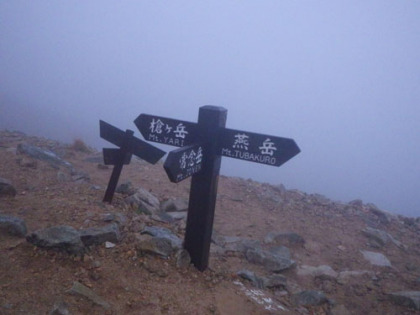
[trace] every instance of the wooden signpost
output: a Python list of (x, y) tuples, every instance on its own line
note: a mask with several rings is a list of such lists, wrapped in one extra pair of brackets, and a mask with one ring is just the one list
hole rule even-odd
[(154, 142), (176, 146), (180, 148), (169, 153), (164, 165), (169, 178), (173, 182), (178, 182), (192, 175), (184, 248), (189, 252), (193, 264), (202, 271), (208, 267), (209, 255), (217, 192), (218, 180), (222, 156), (230, 157), (263, 164), (275, 166), (281, 165), (299, 153), (300, 149), (292, 139), (278, 137), (225, 128), (227, 116), (227, 110), (221, 107), (207, 105), (199, 108), (198, 123), (182, 121), (167, 118), (142, 114), (134, 121), (136, 125), (145, 139)]
[(114, 166), (103, 201), (111, 203), (123, 166), (130, 163), (132, 155), (133, 154), (150, 163), (155, 164), (165, 153), (165, 152), (133, 136), (134, 132), (130, 130), (123, 131), (101, 120), (100, 121), (100, 137), (120, 147), (119, 149), (103, 148), (104, 164), (107, 165), (114, 165)]

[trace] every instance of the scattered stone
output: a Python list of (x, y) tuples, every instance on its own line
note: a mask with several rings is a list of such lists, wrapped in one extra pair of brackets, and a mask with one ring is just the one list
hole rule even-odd
[(372, 271), (365, 270), (361, 270), (359, 271), (343, 271), (338, 274), (337, 282), (340, 284), (346, 284), (349, 280), (350, 278), (357, 277), (361, 277), (366, 275), (372, 278), (376, 277), (375, 276), (375, 273)]
[(128, 220), (126, 216), (124, 214), (120, 213), (107, 213), (102, 216), (104, 222), (114, 222), (120, 225), (120, 226), (124, 226), (127, 222)]
[(251, 282), (254, 286), (260, 289), (264, 289), (264, 283), (263, 279), (257, 276), (256, 275), (254, 272), (247, 270), (241, 270), (236, 274), (240, 277)]
[(136, 193), (136, 189), (134, 187), (131, 182), (121, 183), (116, 189), (115, 192), (118, 193), (129, 196), (130, 195), (132, 195)]
[(107, 241), (115, 243), (119, 242), (120, 238), (120, 234), (119, 227), (117, 223), (112, 223), (102, 227), (94, 227), (86, 229), (80, 231), (80, 238), (84, 245), (86, 246), (99, 245)]
[(77, 183), (87, 182), (90, 181), (90, 177), (88, 173), (79, 171), (81, 172), (76, 172), (72, 174), (72, 180)]
[(361, 251), (361, 252), (366, 260), (368, 260), (371, 264), (379, 266), (390, 267), (391, 267), (391, 264), (387, 257), (380, 253), (362, 250)]
[(79, 231), (70, 226), (55, 226), (43, 230), (39, 230), (34, 232), (26, 237), (27, 241), (31, 243), (36, 246), (43, 248), (47, 248), (61, 250), (65, 251), (71, 254), (78, 254), (83, 255), (85, 249), (82, 241), (81, 240)]
[(67, 303), (61, 302), (57, 302), (59, 303), (55, 303), (53, 308), (49, 314), (50, 315), (69, 315), (71, 314), (69, 310), (68, 311), (68, 307)]
[(19, 165), (26, 168), (31, 168), (36, 169), (37, 167), (37, 161), (33, 159), (27, 158), (23, 158), (18, 160)]
[(288, 253), (284, 250), (264, 250), (257, 248), (258, 249), (248, 249), (245, 254), (246, 258), (249, 262), (262, 265), (268, 270), (274, 272), (280, 272), (295, 266), (295, 262), (290, 259), (290, 252)]
[(177, 250), (182, 248), (182, 240), (171, 231), (168, 229), (163, 227), (153, 226), (146, 226), (141, 232), (141, 234), (146, 234), (150, 235), (154, 237), (166, 239), (169, 241), (171, 245), (174, 250)]
[(152, 237), (149, 235), (142, 235), (139, 237), (137, 237), (136, 249), (141, 252), (150, 253), (162, 256), (166, 258), (172, 254), (174, 250), (172, 246), (170, 241), (166, 238)]
[(176, 259), (176, 266), (179, 268), (186, 268), (190, 265), (191, 261), (191, 258), (189, 253), (185, 249), (182, 249), (178, 250), (175, 257)]
[(415, 309), (416, 310), (420, 310), (420, 291), (401, 291), (399, 292), (394, 292), (389, 294), (389, 297), (391, 301), (398, 305), (404, 306)]
[(42, 149), (38, 147), (26, 144), (18, 144), (17, 149), (17, 153), (24, 154), (25, 154), (32, 157), (36, 159), (42, 160), (47, 162), (51, 165), (57, 166), (62, 165), (67, 167), (72, 168), (72, 165), (68, 162), (64, 160), (57, 156), (54, 152), (47, 150)]
[(303, 246), (305, 242), (305, 240), (298, 234), (294, 232), (276, 233), (278, 232), (269, 232), (264, 239), (264, 243), (268, 244), (275, 243), (283, 245), (294, 246), (298, 245)]
[(140, 188), (135, 191), (135, 193), (125, 198), (125, 202), (135, 209), (138, 214), (145, 214), (150, 215), (155, 214), (160, 212), (160, 203), (158, 199), (154, 195), (147, 191), (141, 188)]
[(154, 209), (159, 210), (160, 206), (160, 202), (159, 202), (158, 198), (151, 193), (142, 188), (140, 188), (136, 190), (137, 191), (128, 198), (130, 198), (135, 202), (139, 203), (139, 201), (142, 201), (150, 207)]
[(165, 212), (179, 212), (183, 211), (184, 212), (188, 210), (188, 200), (184, 199), (176, 198), (172, 198), (162, 202), (160, 206), (160, 209)]
[(17, 193), (16, 189), (15, 188), (8, 179), (0, 178), (0, 198), (3, 197), (15, 197)]
[(306, 306), (312, 306), (321, 305), (328, 302), (328, 300), (324, 293), (320, 291), (309, 290), (305, 290), (293, 295), (292, 298), (293, 302), (297, 305)]
[(172, 218), (172, 220), (176, 221), (181, 220), (186, 220), (187, 218), (188, 213), (185, 211), (183, 212), (167, 212), (166, 214)]
[(296, 272), (298, 276), (308, 276), (324, 278), (328, 279), (329, 278), (336, 279), (338, 275), (339, 274), (330, 267), (331, 266), (325, 265), (321, 265), (316, 267), (304, 265), (303, 265), (299, 267), (298, 267)]
[(287, 284), (287, 278), (282, 275), (278, 274), (274, 274), (267, 277), (263, 277), (262, 280), (263, 278), (264, 287), (269, 288), (286, 288)]
[(98, 295), (93, 291), (87, 287), (80, 283), (76, 281), (77, 282), (74, 282), (72, 287), (68, 292), (72, 294), (80, 295), (88, 299), (94, 303), (102, 307), (106, 310), (112, 309), (111, 308), (110, 304), (101, 297)]
[(117, 245), (111, 242), (107, 241), (105, 243), (105, 248), (110, 249), (108, 248), (113, 248)]
[(27, 230), (26, 226), (25, 221), (19, 218), (11, 216), (5, 215), (0, 215), (0, 233), (10, 235), (10, 236), (25, 237)]
[(406, 248), (403, 244), (394, 238), (393, 236), (386, 232), (381, 230), (369, 227), (368, 227), (362, 231), (363, 234), (378, 245), (380, 245), (377, 247), (382, 247), (388, 243), (389, 242), (391, 242), (400, 248)]
[(255, 240), (233, 236), (225, 236), (219, 235), (213, 230), (212, 239), (213, 243), (219, 246), (225, 250), (223, 251), (238, 252), (245, 254), (248, 249), (261, 249), (261, 243), (257, 240)]

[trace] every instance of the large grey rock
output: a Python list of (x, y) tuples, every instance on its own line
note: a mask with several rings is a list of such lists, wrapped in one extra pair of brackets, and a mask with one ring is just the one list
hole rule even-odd
[(319, 291), (309, 290), (305, 290), (307, 291), (302, 291), (292, 296), (292, 299), (295, 304), (305, 306), (314, 306), (323, 304), (328, 302), (328, 300), (324, 293)]
[(154, 237), (147, 235), (141, 235), (137, 240), (136, 247), (137, 251), (147, 253), (155, 254), (166, 258), (170, 256), (174, 252), (174, 248), (173, 248), (170, 240), (166, 238)]
[(157, 197), (152, 194), (144, 189), (139, 188), (135, 193), (125, 198), (125, 202), (131, 206), (131, 207), (136, 208), (137, 212), (150, 215), (155, 214), (160, 212), (160, 203)]
[(420, 291), (401, 291), (399, 292), (394, 292), (389, 294), (389, 296), (390, 300), (394, 302), (394, 303), (402, 306), (406, 306), (412, 308), (416, 310), (420, 310)]
[(27, 230), (25, 222), (21, 219), (16, 217), (5, 215), (0, 215), (0, 233), (12, 236), (23, 237), (25, 237)]
[(68, 162), (62, 159), (53, 152), (48, 150), (42, 149), (38, 147), (27, 144), (19, 144), (17, 147), (17, 153), (25, 154), (34, 158), (45, 161), (53, 165), (58, 166), (62, 165), (67, 167), (72, 168), (72, 165)]
[(56, 302), (53, 308), (49, 314), (50, 315), (71, 315), (70, 310), (69, 312), (67, 303), (62, 302), (58, 302), (57, 304)]
[(116, 243), (120, 241), (120, 234), (119, 227), (117, 223), (112, 223), (102, 227), (94, 227), (86, 229), (80, 231), (80, 237), (82, 241), (85, 246), (99, 245), (106, 242), (111, 242)]
[(72, 287), (70, 288), (68, 292), (72, 294), (80, 295), (86, 298), (95, 304), (96, 304), (102, 307), (106, 310), (107, 310), (111, 309), (111, 305), (105, 300), (90, 289), (82, 284), (76, 281), (77, 282), (74, 282)]
[(287, 284), (287, 278), (279, 274), (272, 274), (271, 276), (261, 278), (263, 279), (264, 287), (269, 288), (285, 288)]
[(252, 239), (233, 236), (224, 236), (220, 235), (213, 231), (212, 235), (212, 239), (213, 243), (219, 246), (225, 250), (223, 251), (234, 252), (239, 252), (245, 254), (248, 249), (261, 249), (261, 243), (257, 240)]
[(302, 236), (294, 232), (269, 232), (264, 239), (264, 242), (268, 244), (275, 243), (283, 245), (293, 246), (298, 245), (303, 246), (305, 242), (305, 241)]
[(363, 270), (352, 270), (348, 271), (343, 271), (339, 272), (337, 280), (338, 283), (342, 284), (346, 284), (350, 279), (358, 277), (369, 276), (370, 278), (374, 278), (375, 277), (375, 273), (373, 271)]
[(386, 267), (391, 267), (391, 263), (388, 259), (387, 257), (380, 253), (362, 250), (361, 251), (361, 252), (366, 260), (367, 260), (373, 265), (381, 266)]
[(325, 278), (329, 278), (336, 279), (338, 275), (338, 273), (331, 268), (331, 267), (327, 265), (313, 266), (301, 265), (303, 266), (298, 267), (296, 271), (298, 276), (308, 276)]
[(9, 180), (2, 178), (0, 178), (0, 198), (3, 197), (14, 197), (17, 193), (16, 189), (15, 188)]
[(247, 270), (241, 270), (236, 274), (240, 277), (251, 282), (254, 286), (260, 289), (271, 288), (285, 288), (287, 283), (287, 279), (283, 276), (278, 274), (274, 274), (267, 277), (261, 277), (257, 276), (254, 272)]
[(123, 183), (118, 186), (115, 191), (116, 193), (120, 193), (124, 195), (132, 195), (136, 193), (136, 189), (134, 187), (131, 182), (125, 182), (127, 183)]
[(61, 250), (65, 251), (71, 254), (84, 254), (84, 245), (81, 240), (79, 231), (70, 226), (54, 226), (43, 230), (39, 230), (34, 232), (26, 237), (27, 241), (39, 247), (43, 248), (47, 248)]
[(174, 212), (187, 211), (188, 209), (188, 200), (179, 198), (172, 198), (162, 202), (160, 206), (161, 210), (165, 212)]
[(398, 247), (403, 248), (404, 250), (405, 247), (402, 243), (397, 240), (391, 235), (385, 231), (369, 227), (365, 228), (367, 229), (362, 230), (362, 233), (368, 238), (373, 241), (381, 247), (385, 245), (390, 242), (391, 242)]
[(277, 248), (268, 250), (259, 249), (261, 248), (248, 249), (245, 254), (246, 259), (251, 263), (263, 265), (267, 270), (274, 272), (280, 272), (295, 266), (295, 262), (290, 259), (290, 253), (286, 247), (287, 251), (281, 247)]
[(182, 247), (182, 240), (171, 231), (168, 229), (163, 227), (153, 226), (146, 226), (141, 232), (141, 234), (146, 234), (150, 235), (154, 237), (166, 239), (170, 242), (171, 246), (174, 250), (181, 249)]

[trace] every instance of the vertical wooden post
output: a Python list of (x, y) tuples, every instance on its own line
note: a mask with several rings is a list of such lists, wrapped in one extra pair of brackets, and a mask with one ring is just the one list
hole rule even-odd
[(134, 135), (134, 131), (126, 129), (126, 136), (124, 141), (124, 145), (120, 147), (120, 155), (118, 160), (113, 169), (103, 201), (104, 202), (106, 202), (111, 203), (113, 198), (114, 193), (116, 189), (121, 172), (123, 167), (126, 154), (128, 154), (128, 150), (127, 149), (129, 144), (130, 138)]
[(198, 121), (199, 140), (204, 143), (203, 163), (201, 172), (192, 176), (188, 212), (186, 231), (184, 243), (184, 247), (190, 254), (192, 263), (201, 271), (205, 270), (208, 266), (209, 254), (217, 193), (218, 180), (221, 163), (221, 157), (217, 151), (217, 142), (219, 130), (225, 127), (227, 115), (227, 110), (221, 107), (207, 105), (207, 106), (200, 107)]

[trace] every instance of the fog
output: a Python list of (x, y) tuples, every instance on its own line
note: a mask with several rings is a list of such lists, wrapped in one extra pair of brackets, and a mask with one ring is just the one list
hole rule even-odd
[[(297, 189), (310, 193), (320, 193), (332, 199), (346, 202), (355, 199), (376, 204), (380, 209), (411, 216), (420, 216), (420, 2), (415, 1), (172, 1), (23, 1), (0, 1), (0, 129), (20, 130), (29, 134), (70, 142), (78, 138), (97, 148), (113, 146), (99, 138), (99, 118), (123, 129), (133, 129), (136, 136), (141, 137), (133, 122), (140, 112), (189, 121), (197, 121), (199, 107), (208, 104), (222, 106), (228, 110), (227, 127), (295, 139), (302, 152), (279, 168), (223, 157), (221, 174), (254, 179)], [(165, 146), (166, 152), (176, 148)]]

